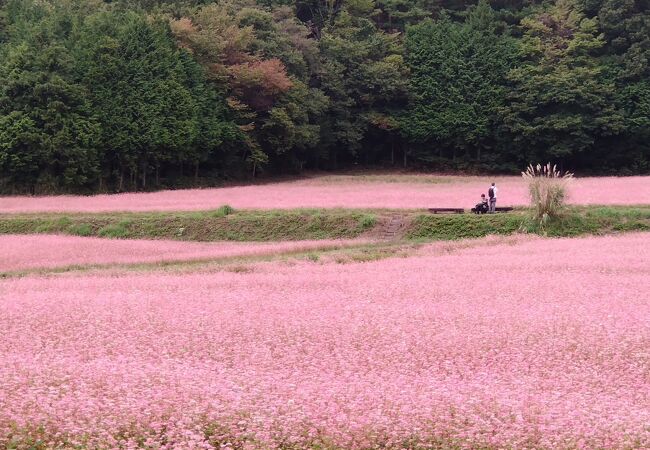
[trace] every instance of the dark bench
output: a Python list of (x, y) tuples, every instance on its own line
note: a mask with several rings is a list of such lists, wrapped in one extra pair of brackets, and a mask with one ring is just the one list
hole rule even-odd
[[(428, 211), (434, 214), (462, 214), (466, 211), (462, 208), (428, 208)], [(496, 207), (495, 212), (499, 213), (503, 213), (513, 211), (514, 207)], [(474, 212), (474, 208), (472, 208), (471, 212)]]
[(465, 212), (463, 208), (428, 208), (429, 212), (434, 213), (432, 214), (445, 213), (462, 214)]

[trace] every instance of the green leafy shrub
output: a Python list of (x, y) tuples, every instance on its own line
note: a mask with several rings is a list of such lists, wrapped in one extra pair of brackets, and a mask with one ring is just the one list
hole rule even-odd
[(235, 209), (229, 205), (225, 204), (227, 205), (223, 205), (214, 211), (212, 215), (215, 217), (224, 217), (231, 214), (235, 212)]
[(374, 227), (377, 221), (376, 217), (373, 215), (368, 215), (365, 215), (360, 218), (359, 223), (360, 228), (364, 230), (369, 229)]

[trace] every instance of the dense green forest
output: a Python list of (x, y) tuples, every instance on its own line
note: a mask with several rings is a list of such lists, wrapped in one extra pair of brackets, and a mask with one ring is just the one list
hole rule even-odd
[(650, 0), (256, 0), (0, 0), (0, 191), (12, 193), (123, 191), (209, 183), (219, 180), (300, 172), (306, 169), (337, 169), (355, 166), (401, 166), (439, 170), (515, 172), (530, 162), (552, 161), (579, 173), (625, 174), (650, 172)]

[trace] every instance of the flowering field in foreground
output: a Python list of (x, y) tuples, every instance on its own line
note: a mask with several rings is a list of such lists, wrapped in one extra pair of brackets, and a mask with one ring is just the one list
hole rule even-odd
[(650, 262), (647, 234), (569, 240), (519, 239), (440, 254), (440, 245), (420, 250), (417, 256), (354, 264), (261, 264), (252, 273), (154, 274), (107, 276), (29, 277), (0, 280), (0, 447), (40, 437), (48, 448), (62, 443), (90, 448), (206, 449), (211, 448), (396, 448), (514, 448), (585, 449), (646, 448), (650, 447)]
[[(391, 182), (381, 182), (382, 178), (375, 179), (361, 176), (358, 182), (349, 177), (344, 177), (339, 181), (326, 177), (292, 182), (211, 189), (167, 191), (152, 193), (135, 193), (86, 197), (78, 196), (30, 197), (0, 197), (0, 213), (69, 211), (90, 212), (113, 211), (160, 211), (213, 209), (225, 204), (244, 209), (272, 209), (308, 207), (313, 208), (345, 207), (350, 208), (386, 208), (473, 207), (483, 193), (487, 193), (490, 181), (496, 181), (499, 188), (499, 205), (528, 205), (527, 188), (521, 177), (498, 177), (494, 179), (483, 177), (436, 177), (436, 183), (417, 182), (415, 176), (404, 176), (405, 182), (397, 182), (401, 178), (397, 175), (391, 178)], [(569, 202), (575, 204), (629, 205), (650, 203), (650, 177), (627, 177), (623, 178), (579, 178), (574, 180), (570, 189)]]
[(58, 235), (0, 235), (0, 272), (34, 269), (63, 267), (75, 265), (122, 264), (151, 263), (169, 261), (186, 261), (244, 256), (267, 255), (275, 253), (342, 247), (362, 243), (362, 240), (332, 240), (298, 241), (270, 243), (243, 243), (223, 242), (205, 243), (158, 240), (116, 240), (88, 237), (81, 237)]

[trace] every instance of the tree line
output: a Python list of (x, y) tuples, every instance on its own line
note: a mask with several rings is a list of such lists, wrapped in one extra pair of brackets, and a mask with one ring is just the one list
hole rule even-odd
[(650, 0), (217, 0), (0, 0), (0, 191), (14, 193), (123, 191), (199, 184), (259, 175), (297, 173), (305, 169), (334, 169), (360, 165), (381, 165), (469, 171), (515, 172), (531, 162), (550, 161), (579, 173), (626, 174), (650, 172)]

